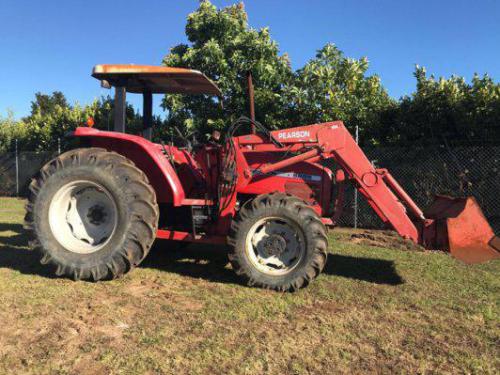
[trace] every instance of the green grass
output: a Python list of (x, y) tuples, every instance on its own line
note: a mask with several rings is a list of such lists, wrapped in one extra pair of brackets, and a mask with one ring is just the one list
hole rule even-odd
[(38, 255), (27, 250), (27, 241), (22, 226), (24, 201), (0, 197), (0, 373), (115, 374), (141, 373), (204, 374), (320, 374), (343, 373), (498, 373), (500, 369), (500, 324), (499, 311), (500, 289), (500, 261), (468, 267), (445, 254), (378, 248), (352, 243), (345, 231), (332, 231), (329, 261), (322, 275), (309, 287), (294, 294), (282, 294), (240, 286), (229, 266), (223, 267), (224, 254), (216, 249), (192, 246), (182, 252), (167, 242), (158, 242), (142, 266), (119, 280), (98, 283), (78, 282), (56, 278), (38, 263)]

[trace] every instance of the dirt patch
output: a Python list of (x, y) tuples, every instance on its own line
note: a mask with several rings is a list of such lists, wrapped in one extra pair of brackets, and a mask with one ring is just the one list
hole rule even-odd
[(173, 305), (177, 309), (182, 311), (193, 312), (199, 311), (203, 309), (204, 304), (192, 298), (186, 296), (174, 295), (168, 297), (167, 301)]
[(409, 240), (405, 240), (393, 231), (367, 230), (363, 230), (358, 232), (350, 234), (349, 240), (354, 243), (363, 245), (397, 249), (401, 250), (424, 251), (425, 249), (421, 246)]
[(141, 282), (140, 284), (132, 284), (127, 286), (126, 291), (133, 297), (140, 298), (152, 293), (152, 291), (157, 291), (159, 286), (155, 285), (149, 285), (145, 282)]
[(72, 371), (76, 374), (85, 375), (97, 375), (104, 374), (110, 371), (105, 366), (94, 360), (90, 359), (83, 359), (78, 361), (74, 367)]
[(204, 308), (204, 304), (193, 297), (180, 293), (170, 286), (165, 285), (158, 279), (146, 280), (142, 280), (138, 283), (131, 283), (126, 287), (126, 291), (135, 298), (160, 298), (163, 305), (167, 305), (172, 306), (173, 309), (183, 311), (198, 311)]

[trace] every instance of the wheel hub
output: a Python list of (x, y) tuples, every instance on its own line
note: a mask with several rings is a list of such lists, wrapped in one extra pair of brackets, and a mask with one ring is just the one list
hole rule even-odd
[(89, 208), (88, 212), (87, 217), (92, 224), (97, 226), (105, 222), (105, 217), (106, 219), (107, 214), (104, 207), (100, 205), (95, 205)]
[(114, 198), (104, 187), (94, 182), (82, 180), (72, 182), (64, 186), (54, 195), (49, 208), (49, 222), (53, 235), (64, 248), (75, 253), (91, 253), (99, 250), (108, 242), (117, 227), (117, 208)]
[(257, 269), (264, 273), (272, 275), (280, 275), (288, 273), (298, 265), (305, 253), (305, 243), (304, 234), (298, 225), (291, 220), (280, 217), (267, 217), (256, 222), (250, 229), (247, 235), (246, 248), (245, 248), (250, 260)]
[(282, 254), (285, 250), (286, 248), (286, 241), (281, 235), (277, 234), (272, 234), (264, 239), (263, 248), (268, 255), (269, 256), (278, 256)]

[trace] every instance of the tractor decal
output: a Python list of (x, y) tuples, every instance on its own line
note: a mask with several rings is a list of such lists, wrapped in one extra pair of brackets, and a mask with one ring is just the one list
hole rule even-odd
[(282, 132), (278, 133), (278, 139), (307, 138), (311, 137), (310, 136), (310, 132), (306, 130), (301, 130), (303, 131)]
[[(266, 173), (267, 175), (271, 175), (279, 177), (296, 179), (300, 179), (306, 181), (314, 182), (318, 182), (321, 181), (321, 176), (302, 173), (296, 172), (290, 172), (274, 171), (272, 172)], [(260, 170), (256, 169), (255, 169), (251, 172), (256, 175), (263, 174)]]

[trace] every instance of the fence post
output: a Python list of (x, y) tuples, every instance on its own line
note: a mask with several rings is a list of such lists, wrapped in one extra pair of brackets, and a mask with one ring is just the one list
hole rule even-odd
[[(358, 191), (354, 186), (354, 228), (357, 229), (358, 225)], [(359, 128), (356, 124), (355, 133), (355, 140), (358, 145), (359, 142)]]
[(16, 196), (19, 197), (19, 167), (18, 148), (18, 141), (16, 138), (15, 143), (15, 160), (16, 178)]
[(58, 155), (62, 154), (61, 153), (61, 147), (60, 138), (58, 138)]

